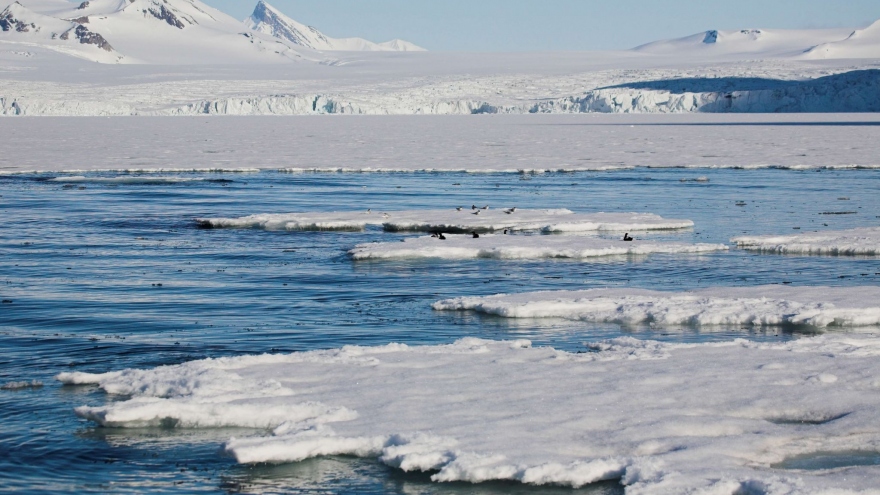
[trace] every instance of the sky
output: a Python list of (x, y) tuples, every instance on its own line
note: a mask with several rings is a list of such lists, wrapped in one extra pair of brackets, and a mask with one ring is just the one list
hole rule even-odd
[[(378, 42), (399, 38), (413, 42), (430, 50), (503, 51), (587, 50), (627, 49), (654, 40), (680, 37), (712, 29), (862, 27), (880, 18), (880, 1), (875, 0), (564, 0), (269, 0), (271, 4), (295, 20), (316, 27), (330, 37), (361, 37)], [(250, 14), (257, 0), (202, 0), (242, 20)]]

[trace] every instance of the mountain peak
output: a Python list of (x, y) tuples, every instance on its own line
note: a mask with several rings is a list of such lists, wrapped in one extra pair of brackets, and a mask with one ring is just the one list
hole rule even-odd
[(383, 43), (375, 43), (359, 38), (332, 38), (325, 35), (316, 28), (302, 24), (287, 16), (264, 0), (260, 0), (257, 4), (252, 15), (244, 22), (253, 30), (291, 42), (297, 45), (316, 50), (337, 51), (425, 51), (421, 47), (402, 40), (394, 40)]

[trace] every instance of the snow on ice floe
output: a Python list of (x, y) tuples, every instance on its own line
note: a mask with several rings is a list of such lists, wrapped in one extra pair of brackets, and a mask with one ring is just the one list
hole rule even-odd
[(658, 291), (641, 289), (594, 289), (575, 291), (552, 291), (503, 294), (481, 297), (460, 297), (435, 302), (432, 307), (436, 310), (472, 310), (487, 314), (511, 318), (561, 318), (585, 321), (627, 324), (652, 323), (664, 325), (710, 325), (799, 326), (815, 328), (880, 325), (880, 287), (799, 287), (769, 285), (754, 287), (722, 287), (679, 292)]
[(488, 232), (508, 230), (536, 230), (546, 232), (631, 231), (682, 229), (692, 227), (694, 222), (684, 219), (667, 219), (654, 214), (640, 213), (575, 213), (566, 209), (485, 209), (481, 208), (469, 208), (441, 210), (378, 211), (272, 214), (261, 214), (235, 218), (210, 218), (198, 219), (199, 224), (206, 228), (256, 228), (270, 230), (361, 230), (368, 226), (382, 226), (386, 231), (459, 232)]
[(749, 250), (772, 253), (785, 254), (845, 255), (880, 255), (880, 227), (867, 227), (846, 230), (832, 231), (808, 232), (792, 235), (739, 236), (730, 240), (739, 247)]
[(434, 481), (516, 480), (524, 483), (581, 486), (601, 480), (618, 480), (634, 494), (744, 493), (757, 487), (766, 494), (827, 493), (829, 489), (870, 490), (880, 485), (880, 470), (868, 467), (815, 471), (794, 471), (772, 468), (788, 458), (822, 452), (877, 451), (880, 447), (880, 337), (836, 333), (778, 343), (759, 343), (742, 340), (721, 343), (677, 344), (622, 338), (588, 344), (585, 353), (569, 353), (547, 348), (532, 348), (529, 341), (490, 341), (466, 338), (449, 345), (357, 347), (289, 354), (210, 359), (146, 370), (126, 370), (101, 374), (63, 373), (56, 377), (65, 384), (97, 384), (108, 393), (129, 395), (130, 399), (76, 408), (76, 415), (106, 426), (127, 427), (158, 425), (194, 428), (233, 426), (272, 429), (229, 440), (224, 449), (242, 463), (293, 462), (324, 455), (368, 456), (405, 471), (429, 471)]
[(443, 240), (429, 236), (405, 239), (401, 242), (380, 242), (360, 244), (349, 252), (354, 260), (409, 258), (433, 258), (456, 259), (481, 258), (511, 259), (560, 258), (578, 259), (616, 255), (645, 255), (655, 253), (699, 253), (729, 249), (725, 244), (692, 244), (673, 242), (635, 240), (627, 243), (621, 239), (608, 239), (574, 236), (485, 234), (476, 239), (469, 235), (449, 235)]
[(72, 175), (70, 176), (62, 176), (49, 179), (51, 182), (74, 183), (96, 183), (119, 184), (170, 184), (197, 181), (204, 181), (207, 179), (197, 178), (158, 176), (126, 176), (104, 177)]

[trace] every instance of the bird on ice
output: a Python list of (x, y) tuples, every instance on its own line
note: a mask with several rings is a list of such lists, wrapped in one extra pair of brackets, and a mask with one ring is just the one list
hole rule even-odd
[(628, 235), (630, 234), (626, 233), (625, 234), (623, 240), (624, 241), (628, 242), (633, 241), (633, 238)]
[(439, 239), (442, 240), (446, 240), (446, 238), (443, 234), (442, 231), (439, 235)]
[(473, 233), (472, 231), (472, 238), (479, 238), (480, 236), (479, 234), (474, 231)]

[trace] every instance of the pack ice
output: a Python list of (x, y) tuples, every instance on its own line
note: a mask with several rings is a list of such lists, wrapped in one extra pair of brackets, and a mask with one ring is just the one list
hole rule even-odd
[(771, 253), (788, 254), (843, 255), (880, 255), (880, 227), (868, 227), (836, 231), (832, 230), (816, 232), (808, 232), (792, 235), (739, 236), (730, 240), (739, 247), (749, 250)]
[(249, 427), (264, 430), (226, 442), (224, 449), (242, 463), (285, 463), (326, 455), (368, 456), (405, 471), (428, 471), (437, 482), (504, 480), (578, 487), (602, 480), (619, 480), (629, 494), (743, 494), (876, 493), (880, 472), (876, 467), (855, 467), (813, 471), (780, 470), (778, 463), (797, 456), (850, 451), (877, 452), (880, 447), (880, 338), (873, 335), (828, 334), (781, 343), (764, 344), (741, 340), (723, 343), (671, 344), (625, 338), (588, 344), (586, 353), (567, 353), (548, 348), (531, 348), (529, 341), (490, 341), (466, 338), (449, 345), (413, 347), (397, 344), (300, 353), (211, 359), (147, 370), (131, 369), (100, 374), (64, 373), (56, 377), (65, 384), (97, 384), (108, 393), (132, 396), (127, 400), (77, 408), (76, 415), (109, 427), (171, 426), (180, 428)]
[(593, 289), (577, 291), (551, 291), (504, 294), (481, 297), (461, 297), (438, 301), (432, 305), (435, 310), (471, 310), (483, 313), (512, 318), (561, 318), (585, 321), (627, 324), (652, 323), (663, 325), (710, 325), (799, 326), (815, 328), (880, 325), (880, 287), (799, 287), (769, 285), (754, 287), (721, 287), (679, 292), (673, 292), (636, 289)]
[(567, 209), (538, 209), (534, 210), (511, 208), (495, 209), (474, 206), (471, 208), (440, 210), (375, 211), (314, 213), (262, 214), (236, 218), (206, 218), (197, 220), (203, 228), (255, 228), (269, 230), (361, 230), (368, 226), (380, 226), (389, 231), (411, 231), (459, 233), (464, 232), (488, 232), (508, 230), (536, 230), (546, 232), (625, 231), (663, 230), (688, 228), (694, 225), (691, 220), (679, 219), (666, 219), (655, 214), (637, 213), (575, 213)]
[(645, 255), (655, 253), (699, 253), (729, 249), (725, 244), (696, 244), (635, 240), (631, 242), (609, 239), (575, 236), (533, 235), (507, 235), (485, 234), (476, 239), (469, 235), (447, 235), (445, 240), (429, 236), (405, 239), (401, 242), (377, 242), (358, 245), (348, 253), (356, 260), (406, 258), (433, 258), (456, 259), (479, 258), (511, 259), (564, 258), (580, 259), (616, 255)]

